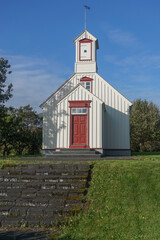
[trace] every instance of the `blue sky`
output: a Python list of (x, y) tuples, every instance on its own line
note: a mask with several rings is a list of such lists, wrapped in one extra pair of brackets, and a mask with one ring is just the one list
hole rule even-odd
[(8, 82), (12, 82), (14, 87), (13, 98), (8, 101), (7, 105), (11, 105), (16, 107), (29, 104), (37, 111), (41, 112), (39, 105), (63, 83), (67, 79), (74, 73), (75, 48), (73, 41), (84, 29), (84, 4), (88, 5), (92, 8), (87, 12), (87, 30), (97, 38), (99, 42), (98, 59), (98, 73), (107, 81), (130, 100), (140, 98), (149, 100), (160, 106), (160, 1), (158, 0), (87, 0), (16, 0), (4, 1), (0, 0), (0, 20), (1, 24), (0, 51), (0, 57), (6, 58), (12, 66), (13, 74), (9, 77)]

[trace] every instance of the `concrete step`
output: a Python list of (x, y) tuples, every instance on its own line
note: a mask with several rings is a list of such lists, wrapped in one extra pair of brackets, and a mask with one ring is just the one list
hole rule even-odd
[(95, 152), (95, 149), (85, 148), (65, 148), (61, 149), (56, 149), (56, 151), (62, 151), (60, 152), (65, 151), (72, 152), (72, 151), (85, 152), (83, 151), (91, 152)]
[(64, 154), (69, 155), (82, 155), (80, 154), (87, 155), (92, 155), (99, 154), (99, 153), (91, 151), (70, 151), (72, 152), (66, 151), (56, 151), (52, 154), (54, 155), (61, 154), (62, 155), (66, 155)]
[(79, 154), (81, 155), (75, 154), (65, 154), (65, 155), (58, 153), (60, 154), (56, 153), (58, 154), (48, 155), (46, 157), (46, 161), (47, 159), (52, 160), (53, 160), (57, 161), (55, 160), (68, 161), (72, 161), (70, 160), (74, 161), (85, 160), (83, 161), (88, 160), (93, 160), (100, 159), (101, 157), (101, 155), (99, 154)]

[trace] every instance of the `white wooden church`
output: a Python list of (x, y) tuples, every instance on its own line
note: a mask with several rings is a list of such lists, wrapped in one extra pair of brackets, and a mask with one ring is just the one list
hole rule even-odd
[(99, 47), (97, 38), (95, 37), (86, 30), (84, 30), (74, 41), (76, 54), (75, 65), (75, 71), (73, 75), (39, 106), (43, 109), (43, 145), (42, 150), (43, 154), (51, 154), (55, 151), (60, 149), (79, 148), (87, 148), (94, 149), (106, 155), (130, 155), (130, 140), (129, 117), (129, 107), (133, 104), (100, 76), (97, 72), (97, 50)]

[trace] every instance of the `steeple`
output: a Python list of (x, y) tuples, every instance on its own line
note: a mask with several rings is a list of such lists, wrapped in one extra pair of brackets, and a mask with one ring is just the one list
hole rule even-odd
[(75, 73), (84, 73), (97, 72), (97, 50), (99, 47), (97, 38), (96, 38), (85, 29), (74, 41), (76, 50), (75, 69)]

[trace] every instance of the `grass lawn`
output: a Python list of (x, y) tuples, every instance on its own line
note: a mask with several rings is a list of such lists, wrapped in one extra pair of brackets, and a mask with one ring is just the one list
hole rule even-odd
[(160, 154), (155, 155), (134, 156), (135, 160), (125, 160), (109, 161), (105, 160), (100, 162), (97, 161), (94, 165), (91, 184), (87, 195), (87, 199), (86, 209), (77, 217), (73, 217), (69, 224), (62, 229), (62, 233), (55, 239), (62, 240), (160, 240)]

